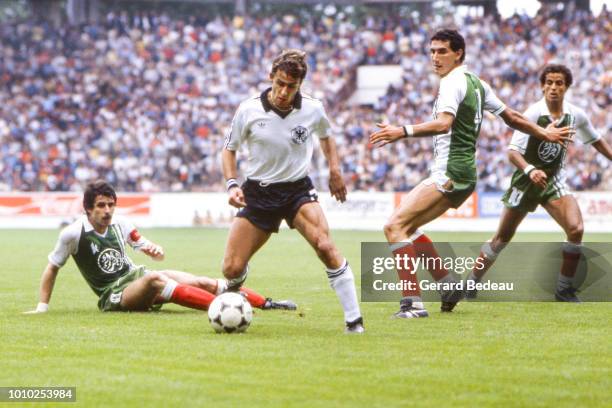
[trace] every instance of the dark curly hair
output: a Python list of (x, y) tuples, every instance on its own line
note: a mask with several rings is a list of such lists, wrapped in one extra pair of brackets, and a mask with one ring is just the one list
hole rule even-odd
[(544, 85), (546, 80), (546, 76), (550, 73), (560, 73), (564, 75), (565, 84), (568, 89), (573, 83), (573, 77), (570, 69), (564, 65), (560, 64), (547, 64), (543, 70), (540, 75), (540, 85)]

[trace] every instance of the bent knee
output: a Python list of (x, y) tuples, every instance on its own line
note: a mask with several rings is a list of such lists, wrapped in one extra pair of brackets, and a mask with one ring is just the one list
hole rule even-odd
[(160, 289), (164, 287), (168, 279), (164, 274), (156, 271), (155, 272), (151, 272), (146, 274), (144, 278), (145, 282), (148, 287)]
[(584, 231), (584, 227), (582, 222), (574, 224), (573, 224), (568, 227), (567, 232), (567, 236), (569, 241), (572, 242), (580, 242), (582, 238)]

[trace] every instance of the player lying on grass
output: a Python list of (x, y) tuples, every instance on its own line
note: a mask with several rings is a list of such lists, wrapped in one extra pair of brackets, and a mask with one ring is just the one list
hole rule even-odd
[[(206, 310), (215, 297), (228, 287), (225, 279), (213, 279), (173, 270), (151, 271), (142, 266), (135, 265), (127, 255), (126, 250), (127, 246), (142, 252), (155, 260), (161, 260), (165, 257), (162, 247), (144, 238), (130, 222), (122, 217), (113, 217), (117, 200), (116, 194), (112, 186), (103, 181), (97, 181), (88, 185), (84, 193), (83, 204), (86, 214), (62, 230), (54, 250), (49, 254), (47, 266), (42, 275), (38, 306), (32, 313), (47, 311), (56, 278), (59, 270), (71, 254), (81, 273), (91, 288), (99, 298), (98, 308), (103, 311), (146, 311), (165, 302), (170, 302), (195, 309)], [(296, 309), (296, 305), (290, 301), (274, 302), (247, 288), (242, 288), (241, 291), (252, 306), (264, 309)]]
[[(482, 246), (480, 257), (483, 267), (472, 271), (468, 278), (478, 282), (492, 265), (499, 254), (510, 241), (523, 219), (541, 204), (566, 233), (566, 240), (562, 248), (563, 261), (558, 277), (555, 300), (569, 302), (579, 302), (574, 281), (577, 267), (581, 254), (581, 245), (583, 234), (583, 223), (580, 209), (575, 199), (568, 191), (564, 166), (567, 149), (557, 144), (552, 144), (532, 137), (517, 130), (511, 140), (508, 153), (510, 161), (518, 168), (513, 175), (510, 187), (503, 196), (504, 207), (498, 228), (493, 238)], [(612, 161), (612, 148), (595, 130), (583, 110), (565, 100), (565, 95), (573, 80), (571, 71), (563, 65), (552, 64), (545, 67), (540, 76), (540, 84), (545, 97), (528, 108), (524, 115), (529, 119), (544, 127), (555, 121), (561, 126), (575, 127), (578, 138), (585, 144), (590, 144), (608, 159)], [(466, 292), (468, 298), (476, 298), (476, 289)]]
[[(498, 98), (488, 84), (469, 71), (463, 63), (465, 56), (465, 40), (456, 30), (441, 30), (434, 34), (430, 41), (430, 53), (433, 70), (440, 78), (439, 92), (433, 107), (433, 120), (420, 124), (401, 126), (379, 124), (380, 130), (370, 135), (370, 142), (382, 146), (405, 138), (434, 137), (434, 161), (430, 177), (422, 182), (409, 192), (383, 228), (394, 255), (414, 257), (440, 258), (431, 241), (419, 228), (442, 215), (450, 208), (457, 208), (471, 195), (475, 188), (477, 177), (475, 159), (476, 144), (485, 110), (501, 117), (507, 125), (548, 141), (560, 143), (570, 139), (571, 128), (542, 128), (530, 122), (521, 114), (507, 107)], [(405, 288), (396, 317), (405, 318), (427, 317), (428, 314), (423, 305), (416, 276), (409, 262), (406, 268), (397, 270)], [(459, 290), (441, 291), (443, 313), (451, 311), (464, 294)], [(452, 284), (456, 279), (442, 266), (429, 271), (436, 281)]]

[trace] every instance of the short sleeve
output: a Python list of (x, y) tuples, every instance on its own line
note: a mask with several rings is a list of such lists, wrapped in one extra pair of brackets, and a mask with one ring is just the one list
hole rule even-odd
[(327, 115), (324, 108), (322, 104), (320, 104), (320, 109), (318, 109), (318, 119), (315, 126), (314, 130), (317, 135), (320, 139), (325, 139), (331, 136), (331, 125)]
[(136, 250), (140, 249), (145, 242), (145, 238), (139, 232), (134, 224), (126, 218), (122, 217), (115, 217), (115, 218), (119, 225), (122, 233), (122, 237), (126, 243)]
[(60, 268), (63, 267), (70, 256), (76, 254), (78, 246), (78, 241), (80, 237), (80, 230), (74, 229), (74, 224), (63, 229), (53, 250), (48, 256), (48, 262)]
[(451, 77), (443, 78), (441, 82), (438, 97), (436, 103), (436, 114), (447, 112), (455, 116), (457, 112), (459, 105), (465, 97), (467, 90), (467, 81), (464, 75), (452, 75)]
[[(513, 150), (517, 151), (522, 154), (524, 154), (526, 150), (530, 135), (518, 130), (515, 130), (510, 141), (509, 150)], [(523, 114), (530, 122), (536, 123), (538, 119), (539, 114), (539, 110), (538, 105), (531, 105)]]
[(595, 129), (583, 110), (581, 109), (577, 109), (575, 114), (576, 120), (576, 136), (582, 143), (587, 144), (591, 144), (601, 139), (601, 135)]
[(487, 111), (492, 113), (497, 116), (503, 112), (506, 108), (506, 106), (496, 95), (492, 89), (489, 84), (481, 80), (484, 90), (484, 104), (483, 108)]
[(232, 120), (230, 128), (225, 140), (224, 148), (231, 151), (237, 151), (244, 140), (246, 136), (246, 114), (244, 106), (240, 105), (235, 114)]

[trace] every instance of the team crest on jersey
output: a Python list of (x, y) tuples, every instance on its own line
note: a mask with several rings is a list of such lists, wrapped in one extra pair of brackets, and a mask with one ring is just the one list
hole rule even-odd
[(297, 126), (291, 130), (292, 140), (293, 143), (299, 145), (303, 144), (308, 138), (309, 134), (308, 129), (302, 126)]
[(124, 259), (121, 253), (117, 250), (113, 248), (108, 248), (101, 252), (97, 259), (99, 268), (105, 273), (110, 274), (116, 273), (122, 269), (124, 265)]
[(546, 163), (550, 163), (556, 159), (559, 155), (562, 149), (561, 145), (555, 143), (545, 142), (539, 145), (538, 150), (538, 156), (542, 161)]

